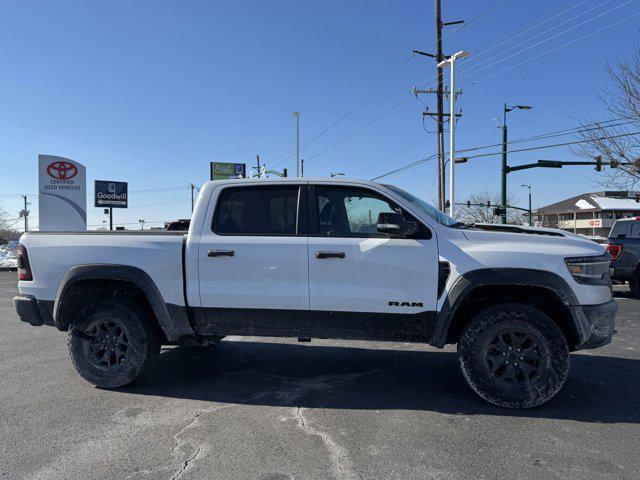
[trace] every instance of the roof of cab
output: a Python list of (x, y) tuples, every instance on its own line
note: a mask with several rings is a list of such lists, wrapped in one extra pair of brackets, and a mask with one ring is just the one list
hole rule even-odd
[(271, 178), (260, 178), (256, 177), (252, 178), (242, 178), (219, 180), (206, 181), (205, 184), (214, 184), (218, 185), (223, 184), (243, 184), (252, 183), (250, 184), (263, 183), (267, 184), (274, 183), (326, 183), (349, 184), (360, 184), (367, 185), (378, 184), (377, 182), (361, 179), (356, 179), (342, 176), (333, 178), (321, 177), (301, 177)]

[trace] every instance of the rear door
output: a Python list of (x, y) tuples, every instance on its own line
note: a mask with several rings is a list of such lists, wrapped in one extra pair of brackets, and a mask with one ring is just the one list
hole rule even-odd
[(304, 233), (303, 217), (300, 212), (306, 198), (303, 185), (284, 183), (272, 185), (258, 185), (226, 186), (212, 195), (208, 225), (204, 226), (199, 247), (199, 279), (202, 315), (197, 316), (199, 333), (220, 334), (276, 334), (272, 330), (285, 330), (294, 327), (296, 321), (302, 321), (302, 315), (309, 309), (307, 237)]
[[(379, 338), (421, 340), (425, 338), (435, 309), (438, 278), (438, 261), (437, 242), (430, 229), (382, 194), (367, 188), (319, 185), (309, 186), (309, 268), (310, 316), (315, 315), (318, 322), (328, 321), (330, 330), (345, 338)], [(380, 213), (401, 213), (406, 220), (418, 223), (419, 228), (411, 238), (395, 237), (377, 232), (377, 220)], [(322, 314), (332, 312), (329, 317)]]

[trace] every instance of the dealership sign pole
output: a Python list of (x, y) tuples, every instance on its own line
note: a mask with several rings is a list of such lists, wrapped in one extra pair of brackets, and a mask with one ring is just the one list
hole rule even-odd
[(110, 230), (113, 230), (113, 208), (128, 208), (128, 186), (127, 182), (95, 180), (94, 197), (94, 207), (109, 208), (109, 218)]
[(47, 155), (38, 155), (39, 197), (39, 230), (44, 231), (83, 231), (87, 230), (86, 215), (86, 168), (78, 162), (62, 157)]

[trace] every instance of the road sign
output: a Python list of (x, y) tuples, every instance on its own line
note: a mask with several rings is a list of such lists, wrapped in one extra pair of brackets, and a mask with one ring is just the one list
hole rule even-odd
[(128, 186), (127, 182), (110, 181), (96, 180), (95, 183), (94, 203), (95, 207), (116, 208), (128, 208)]
[(211, 180), (220, 180), (234, 178), (246, 178), (246, 164), (242, 163), (211, 162), (210, 169)]
[(602, 228), (602, 219), (590, 219), (589, 222), (589, 227), (594, 228)]

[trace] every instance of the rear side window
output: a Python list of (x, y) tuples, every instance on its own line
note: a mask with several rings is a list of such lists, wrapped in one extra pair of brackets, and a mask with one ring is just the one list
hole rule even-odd
[(223, 235), (296, 235), (299, 186), (284, 186), (270, 187), (258, 186), (256, 187), (233, 187), (224, 189), (219, 196), (212, 224), (212, 230), (216, 233)]
[[(631, 237), (632, 229), (632, 225), (635, 224), (637, 225), (637, 222), (627, 221), (617, 221), (612, 228), (609, 236), (614, 238), (621, 237)], [(638, 228), (636, 225), (635, 230), (637, 236)]]
[(640, 222), (634, 222), (628, 222), (631, 223), (630, 237), (632, 238), (636, 238), (636, 239), (640, 238)]

